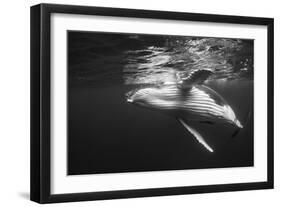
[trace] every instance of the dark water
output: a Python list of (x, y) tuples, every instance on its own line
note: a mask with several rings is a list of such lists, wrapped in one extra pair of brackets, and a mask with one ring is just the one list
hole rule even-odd
[[(68, 174), (81, 174), (167, 170), (208, 168), (248, 166), (253, 165), (253, 92), (253, 41), (247, 40), (165, 36), (70, 32), (68, 36), (68, 61), (69, 69), (68, 76), (69, 80), (68, 89)], [(197, 142), (191, 134), (172, 117), (161, 113), (134, 106), (126, 102), (125, 95), (128, 91), (141, 87), (151, 86), (165, 82), (174, 82), (175, 73), (180, 73), (183, 77), (195, 69), (208, 67), (214, 70), (214, 74), (206, 84), (220, 94), (233, 109), (236, 115), (244, 127), (235, 137), (231, 137), (235, 131), (233, 127), (221, 124), (210, 125), (201, 123), (194, 125), (210, 145), (214, 147), (215, 153), (210, 153)]]

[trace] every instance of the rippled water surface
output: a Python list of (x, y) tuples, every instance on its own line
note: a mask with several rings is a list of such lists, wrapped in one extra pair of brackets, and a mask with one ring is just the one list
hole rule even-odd
[[(252, 113), (253, 97), (253, 80), (254, 60), (253, 50), (254, 44), (253, 40), (195, 37), (125, 34), (81, 32), (68, 32), (68, 170), (69, 174), (78, 174), (101, 173), (188, 169), (223, 167), (253, 166), (253, 117)], [(215, 154), (209, 155), (180, 124), (170, 116), (166, 116), (158, 112), (136, 107), (127, 103), (125, 95), (128, 91), (144, 87), (152, 87), (167, 83), (175, 83), (177, 75), (184, 78), (197, 69), (211, 69), (214, 73), (205, 84), (220, 94), (233, 109), (236, 115), (245, 127), (233, 138), (234, 129), (229, 126), (221, 125), (195, 124), (196, 128), (216, 150)]]

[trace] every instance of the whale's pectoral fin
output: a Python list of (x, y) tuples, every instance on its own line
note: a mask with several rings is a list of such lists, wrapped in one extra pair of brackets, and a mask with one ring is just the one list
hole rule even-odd
[(197, 131), (193, 128), (188, 125), (185, 121), (179, 118), (176, 119), (193, 135), (199, 143), (203, 145), (208, 151), (213, 152), (215, 151), (207, 144), (207, 143), (198, 131)]

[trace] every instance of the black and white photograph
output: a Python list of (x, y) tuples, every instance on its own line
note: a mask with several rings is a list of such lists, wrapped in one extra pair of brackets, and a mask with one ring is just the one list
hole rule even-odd
[[(228, 14), (197, 13), (78, 5), (39, 4), (31, 7), (30, 36), (30, 80), (31, 88), (30, 111), (30, 199), (38, 203), (51, 203), (160, 196), (268, 189), (274, 188), (274, 148), (273, 144), (274, 126), (274, 78), (273, 74), (274, 58), (274, 19), (265, 17), (239, 16)], [(216, 201), (218, 194), (213, 194)]]
[(0, 207), (38, 207), (42, 204), (52, 207), (154, 207), (258, 207), (281, 203), (281, 161), (281, 138), (281, 92), (281, 39), (281, 22), (280, 1), (252, 1), (236, 0), (231, 3), (221, 0), (182, 1), (118, 0), (96, 1), (30, 0), (1, 1), (1, 75), (0, 129), (1, 144)]
[(236, 39), (220, 37), (215, 37), (122, 33), (68, 30), (67, 36), (67, 175), (160, 171), (254, 166), (254, 134), (253, 130), (254, 122), (253, 114), (255, 58), (254, 51), (255, 40), (251, 39)]

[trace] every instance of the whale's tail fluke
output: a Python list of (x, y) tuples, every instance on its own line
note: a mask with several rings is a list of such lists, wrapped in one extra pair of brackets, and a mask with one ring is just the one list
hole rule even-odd
[(210, 147), (204, 139), (200, 133), (193, 128), (188, 125), (183, 119), (177, 118), (178, 121), (193, 135), (199, 143), (203, 145), (209, 152), (213, 152), (215, 151), (211, 148), (213, 147)]

